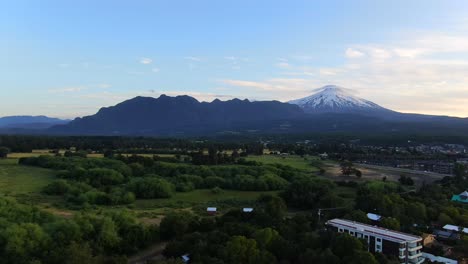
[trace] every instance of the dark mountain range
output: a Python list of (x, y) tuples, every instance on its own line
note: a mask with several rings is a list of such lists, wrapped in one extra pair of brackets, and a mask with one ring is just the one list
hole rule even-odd
[(41, 130), (24, 127), (11, 129), (0, 128), (0, 133), (23, 134), (82, 135), (173, 136), (206, 136), (218, 134), (263, 134), (267, 133), (296, 134), (315, 132), (353, 132), (376, 134), (397, 134), (463, 135), (468, 133), (468, 119), (443, 116), (435, 116), (401, 113), (386, 109), (366, 100), (358, 98), (350, 98), (338, 88), (328, 86), (309, 98), (314, 100), (296, 100), (293, 104), (274, 101), (251, 101), (235, 99), (227, 101), (200, 102), (190, 96), (183, 96), (171, 97), (163, 95), (158, 98), (146, 97), (137, 97), (123, 102), (111, 107), (102, 108), (94, 115), (76, 119), (68, 123), (57, 125)]
[(52, 118), (44, 116), (7, 116), (0, 118), (0, 128), (3, 129), (43, 129), (48, 128), (55, 125), (62, 124), (69, 122), (69, 120), (64, 120), (56, 118)]
[(297, 106), (276, 101), (264, 101), (254, 102), (236, 99), (225, 101), (215, 100), (211, 103), (200, 102), (190, 96), (183, 96), (171, 97), (163, 95), (158, 98), (146, 97), (137, 97), (123, 102), (115, 106), (101, 109), (94, 115), (76, 119), (65, 125), (57, 126), (47, 130), (52, 133), (67, 134), (94, 135), (177, 135), (207, 133), (222, 131), (254, 128), (261, 124), (284, 120), (292, 120), (305, 117), (303, 111)]

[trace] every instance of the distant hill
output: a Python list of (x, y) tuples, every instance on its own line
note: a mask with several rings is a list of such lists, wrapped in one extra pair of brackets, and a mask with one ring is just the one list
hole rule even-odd
[(64, 120), (56, 118), (52, 118), (45, 116), (7, 116), (0, 118), (0, 128), (5, 129), (43, 129), (48, 128), (55, 125), (62, 124), (69, 122), (69, 120)]
[(162, 94), (159, 98), (145, 97), (137, 97), (123, 102), (111, 107), (101, 109), (94, 115), (76, 119), (65, 125), (55, 126), (48, 130), (50, 133), (67, 134), (93, 135), (182, 135), (199, 134), (242, 129), (248, 129), (257, 127), (261, 124), (269, 123), (273, 121), (292, 120), (304, 117), (304, 113), (298, 106), (276, 101), (265, 101), (251, 102), (247, 100), (234, 99), (227, 101), (214, 100), (213, 102), (200, 102), (189, 96), (181, 96), (171, 97)]

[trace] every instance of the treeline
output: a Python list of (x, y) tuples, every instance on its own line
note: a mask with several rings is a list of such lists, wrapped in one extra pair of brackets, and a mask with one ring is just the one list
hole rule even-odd
[(108, 151), (112, 151), (118, 153), (143, 154), (186, 154), (189, 152), (212, 148), (219, 151), (237, 149), (241, 149), (250, 154), (262, 154), (263, 150), (263, 144), (258, 143), (258, 139), (252, 139), (240, 141), (222, 141), (199, 139), (194, 138), (190, 139), (186, 138), (165, 138), (143, 137), (110, 137), (88, 136), (39, 136), (17, 135), (0, 135), (0, 146), (8, 148), (13, 152), (30, 152), (36, 149), (68, 149), (73, 148), (77, 150), (94, 151), (101, 153)]
[(154, 242), (159, 241), (159, 234), (157, 226), (146, 226), (139, 223), (133, 215), (125, 211), (104, 214), (78, 213), (70, 219), (60, 218), (31, 206), (18, 204), (14, 199), (0, 197), (0, 262), (5, 264), (42, 263), (58, 264), (67, 263), (127, 263), (127, 255), (132, 254)]

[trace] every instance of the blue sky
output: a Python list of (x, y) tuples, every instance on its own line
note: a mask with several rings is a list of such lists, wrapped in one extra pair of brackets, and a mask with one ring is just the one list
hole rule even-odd
[(40, 114), (70, 118), (95, 113), (101, 106), (108, 106), (138, 95), (149, 96), (188, 94), (205, 101), (210, 101), (217, 97), (224, 100), (236, 97), (257, 100), (276, 100), (285, 101), (309, 95), (314, 89), (327, 84), (336, 84), (354, 90), (358, 95), (395, 110), (411, 112), (468, 116), (468, 1), (246, 1), (60, 1), (16, 1), (0, 1), (0, 83), (3, 101), (0, 105), (0, 116), (23, 114)]

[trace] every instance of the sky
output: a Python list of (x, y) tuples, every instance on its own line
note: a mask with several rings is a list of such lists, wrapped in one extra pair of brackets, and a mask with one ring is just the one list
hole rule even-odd
[(228, 100), (236, 97), (241, 99), (286, 101), (310, 95), (315, 89), (328, 84), (338, 85), (352, 90), (357, 96), (365, 98), (390, 109), (405, 112), (468, 117), (468, 0), (390, 0), (320, 1), (184, 0), (147, 1), (139, 0), (40, 0), (0, 0), (0, 89), (1, 93), (0, 116), (19, 115), (45, 115), (63, 118), (71, 118), (93, 114), (103, 107), (110, 106), (135, 96), (190, 95), (201, 101)]

